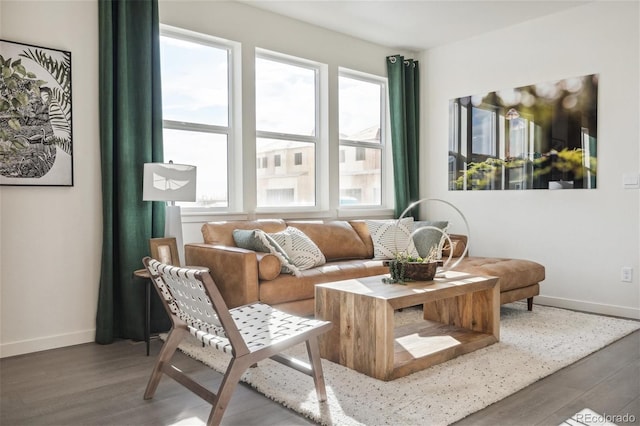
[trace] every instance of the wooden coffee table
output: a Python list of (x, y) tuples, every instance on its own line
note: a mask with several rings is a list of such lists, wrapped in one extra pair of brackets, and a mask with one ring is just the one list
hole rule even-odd
[[(347, 280), (316, 285), (315, 296), (315, 312), (317, 318), (333, 321), (334, 328), (320, 336), (320, 351), (322, 357), (381, 380), (392, 380), (492, 344), (499, 341), (499, 310), (500, 296), (497, 284), (498, 278), (478, 276), (449, 271), (444, 278), (437, 278), (433, 281), (409, 283), (405, 285), (381, 283), (384, 275)], [(424, 322), (394, 327), (394, 310), (423, 304)]]

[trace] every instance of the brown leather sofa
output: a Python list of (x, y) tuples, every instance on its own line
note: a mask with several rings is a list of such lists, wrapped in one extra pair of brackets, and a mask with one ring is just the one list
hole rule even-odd
[[(206, 223), (202, 228), (204, 243), (185, 244), (185, 264), (208, 267), (227, 304), (232, 307), (258, 301), (272, 305), (289, 312), (301, 315), (314, 315), (314, 284), (388, 273), (388, 267), (384, 267), (381, 260), (373, 260), (374, 247), (365, 220), (339, 221), (286, 221), (277, 219), (254, 221), (224, 221)], [(235, 229), (260, 229), (268, 233), (284, 231), (287, 226), (293, 226), (304, 232), (318, 247), (326, 257), (326, 264), (303, 271), (297, 276), (280, 272), (280, 260), (274, 254), (258, 252), (237, 247), (232, 234)], [(498, 276), (501, 290), (501, 304), (527, 298), (530, 310), (534, 295), (539, 295), (539, 282), (545, 279), (545, 270), (542, 265), (528, 260), (465, 257), (454, 270), (473, 274)], [(460, 255), (466, 243), (466, 236), (454, 236), (454, 255)]]

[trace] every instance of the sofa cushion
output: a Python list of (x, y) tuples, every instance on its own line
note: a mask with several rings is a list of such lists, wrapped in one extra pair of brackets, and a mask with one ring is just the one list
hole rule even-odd
[(204, 243), (209, 244), (232, 246), (236, 246), (233, 237), (233, 231), (236, 229), (245, 229), (249, 230), (256, 229), (260, 229), (268, 233), (275, 233), (287, 229), (284, 220), (278, 219), (264, 219), (266, 220), (246, 221), (228, 221), (210, 222), (203, 225), (201, 229), (203, 237)]
[(519, 259), (497, 258), (473, 257), (465, 257), (453, 270), (472, 274), (499, 277), (499, 281), (500, 291), (503, 292), (523, 287), (537, 283), (545, 279), (545, 267), (533, 261)]
[(257, 258), (258, 262), (258, 278), (261, 280), (272, 280), (279, 276), (281, 272), (281, 263), (279, 258), (274, 255), (270, 253), (256, 253)]
[(411, 256), (417, 257), (418, 255), (410, 235), (413, 230), (413, 217), (396, 220), (367, 220), (365, 221), (369, 229), (374, 247), (374, 259), (391, 259), (401, 252)]
[(365, 220), (360, 219), (358, 220), (353, 220), (347, 221), (358, 235), (363, 243), (366, 249), (366, 254), (364, 257), (365, 259), (369, 259), (373, 258), (374, 254), (374, 248), (372, 239), (367, 225)]
[(315, 243), (302, 231), (294, 227), (287, 227), (284, 231), (268, 234), (285, 252), (290, 261), (295, 267), (293, 268), (289, 265), (285, 265), (294, 272), (298, 276), (298, 271), (302, 271), (324, 264), (326, 260), (323, 254)]
[(313, 298), (315, 294), (315, 284), (385, 274), (389, 272), (388, 267), (384, 267), (381, 260), (363, 259), (331, 262), (324, 265), (300, 272), (298, 277), (286, 274), (282, 274), (272, 281), (261, 281), (259, 287), (259, 297), (261, 302), (273, 305)]
[(295, 227), (305, 233), (318, 247), (328, 261), (355, 259), (364, 259), (374, 257), (369, 252), (367, 246), (360, 236), (347, 221), (333, 220), (331, 221), (287, 221), (287, 225)]

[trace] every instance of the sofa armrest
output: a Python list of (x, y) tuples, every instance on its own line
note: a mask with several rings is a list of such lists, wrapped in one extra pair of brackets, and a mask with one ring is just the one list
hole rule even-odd
[(185, 244), (185, 261), (187, 265), (208, 267), (211, 275), (229, 308), (235, 307), (259, 301), (258, 280), (258, 263), (256, 252), (240, 248), (227, 246), (204, 244)]

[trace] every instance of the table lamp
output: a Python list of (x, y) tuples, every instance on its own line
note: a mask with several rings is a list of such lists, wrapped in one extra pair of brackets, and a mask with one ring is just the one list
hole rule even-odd
[(181, 265), (184, 261), (184, 248), (180, 206), (175, 205), (175, 201), (188, 201), (192, 202), (196, 200), (196, 166), (179, 164), (170, 163), (145, 163), (143, 177), (143, 201), (167, 201), (165, 223), (165, 237), (175, 237), (177, 244)]

